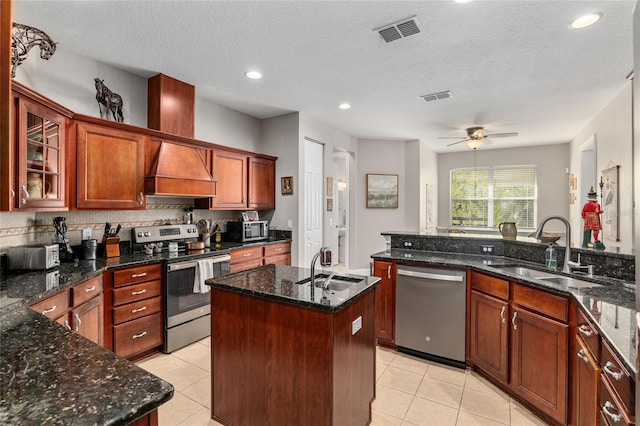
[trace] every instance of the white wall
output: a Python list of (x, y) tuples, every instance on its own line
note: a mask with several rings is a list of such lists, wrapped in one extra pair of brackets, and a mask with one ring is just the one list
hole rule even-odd
[(195, 139), (211, 142), (222, 145), (259, 153), (269, 154), (262, 149), (262, 125), (261, 120), (203, 99), (196, 97), (195, 114)]
[[(420, 145), (420, 186), (419, 190), (420, 198), (420, 230), (433, 231), (437, 225), (438, 221), (438, 155), (428, 147), (421, 140)], [(427, 184), (431, 198), (427, 204)], [(427, 224), (427, 216), (429, 216), (431, 223)]]
[[(569, 214), (569, 195), (568, 176), (565, 171), (569, 166), (569, 145), (565, 144), (503, 149), (481, 149), (452, 153), (438, 154), (438, 226), (449, 227), (450, 191), (450, 172), (453, 168), (502, 166), (513, 165), (537, 165), (538, 208), (537, 213), (538, 220), (550, 215), (559, 215), (567, 218)], [(564, 227), (560, 221), (550, 221), (544, 231), (555, 231), (564, 233)]]
[[(581, 179), (580, 172), (579, 148), (592, 134), (596, 136), (597, 171), (599, 175), (611, 164), (620, 165), (619, 174), (620, 201), (619, 210), (619, 226), (620, 242), (604, 239), (603, 242), (607, 248), (619, 247), (627, 252), (633, 247), (632, 223), (633, 219), (632, 189), (633, 179), (632, 98), (632, 83), (628, 82), (622, 91), (613, 98), (572, 141), (570, 145), (570, 165), (572, 173), (576, 174), (579, 183)], [(581, 216), (582, 205), (577, 203), (570, 208), (570, 220), (576, 236), (573, 240), (576, 245), (581, 245), (583, 224)], [(598, 197), (600, 197), (600, 191), (597, 187)]]

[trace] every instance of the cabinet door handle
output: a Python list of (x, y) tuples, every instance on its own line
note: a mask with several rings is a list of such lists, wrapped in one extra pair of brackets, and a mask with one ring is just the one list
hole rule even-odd
[(139, 204), (142, 205), (143, 205), (144, 201), (144, 196), (142, 190), (139, 194), (140, 198)]
[(141, 312), (146, 310), (148, 308), (145, 306), (142, 307), (137, 309), (134, 309), (130, 312), (132, 313), (136, 313)]
[(516, 317), (517, 319), (517, 312), (514, 312), (512, 319), (512, 323), (514, 331), (515, 330), (517, 330)]
[(147, 333), (145, 330), (144, 332), (132, 336), (132, 339), (137, 339), (145, 336)]
[(602, 410), (607, 416), (611, 418), (614, 423), (618, 423), (622, 420), (622, 415), (613, 413), (609, 410), (613, 409), (617, 411), (618, 411), (614, 405), (609, 401), (607, 400), (602, 408)]
[(584, 350), (582, 349), (581, 349), (577, 352), (577, 356), (586, 363), (590, 362), (589, 361), (588, 358), (585, 354)]
[(65, 320), (64, 322), (64, 326), (69, 330), (71, 330), (71, 326), (69, 324), (68, 320)]
[(43, 314), (45, 315), (53, 312), (57, 309), (57, 305), (53, 305), (51, 308), (43, 310), (42, 313)]
[(618, 372), (613, 371), (612, 368), (615, 368), (615, 366), (611, 361), (607, 361), (603, 368), (607, 374), (608, 374), (612, 377), (617, 381), (619, 381), (622, 379), (624, 375), (622, 371)]
[(132, 278), (137, 278), (144, 277), (148, 274), (145, 272), (142, 273), (134, 274), (131, 275)]
[(75, 315), (74, 315), (77, 322), (77, 324), (74, 330), (76, 332), (78, 332), (80, 328), (82, 322), (78, 314), (79, 313), (75, 313)]
[(138, 295), (146, 293), (147, 289), (143, 289), (139, 291), (134, 291), (130, 293), (133, 295)]
[(389, 265), (387, 269), (388, 280), (389, 279), (391, 279), (391, 265)]
[(282, 248), (276, 248), (275, 251), (282, 251)]
[(251, 253), (247, 253), (242, 255), (244, 256), (242, 257), (249, 257), (253, 254)]
[(11, 199), (14, 199), (16, 194), (14, 190), (12, 189), (14, 188), (10, 188), (11, 195)]
[(85, 288), (85, 293), (88, 293), (94, 291), (96, 288), (95, 284), (94, 286), (90, 287), (86, 289)]
[(593, 333), (593, 331), (587, 325), (583, 324), (577, 329), (582, 333), (582, 334), (588, 337), (592, 335)]
[(506, 306), (503, 306), (500, 313), (501, 322), (504, 323), (506, 323), (506, 319), (505, 315), (506, 311)]
[(21, 199), (22, 204), (26, 204), (26, 203), (29, 198), (29, 194), (24, 184), (23, 186), (22, 184), (21, 188), (21, 192), (22, 190), (25, 196), (22, 200)]

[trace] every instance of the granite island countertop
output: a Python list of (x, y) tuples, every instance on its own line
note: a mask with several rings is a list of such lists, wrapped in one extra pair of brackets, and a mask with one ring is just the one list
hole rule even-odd
[(621, 280), (603, 277), (591, 278), (554, 272), (558, 275), (567, 275), (587, 283), (579, 288), (569, 287), (565, 284), (554, 283), (509, 272), (499, 267), (503, 265), (519, 265), (535, 269), (544, 270), (543, 265), (503, 256), (474, 255), (465, 253), (441, 252), (398, 249), (372, 254), (373, 259), (401, 262), (415, 262), (419, 264), (471, 268), (528, 284), (534, 287), (563, 294), (573, 298), (599, 329), (603, 337), (611, 346), (630, 371), (636, 372), (635, 290), (635, 286)]
[[(279, 265), (267, 265), (218, 278), (207, 280), (207, 284), (213, 287), (273, 300), (302, 306), (314, 309), (332, 312), (337, 312), (364, 293), (373, 289), (381, 279), (376, 277), (345, 274), (335, 275), (339, 278), (344, 277), (352, 284), (347, 289), (340, 291), (326, 290), (316, 287), (312, 298), (309, 278), (311, 273), (310, 269)], [(321, 270), (316, 270), (316, 276), (327, 276), (327, 273)]]

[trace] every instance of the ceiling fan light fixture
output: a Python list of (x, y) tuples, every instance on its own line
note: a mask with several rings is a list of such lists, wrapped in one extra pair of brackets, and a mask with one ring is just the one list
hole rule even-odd
[(580, 29), (585, 28), (594, 24), (602, 18), (603, 14), (599, 12), (593, 13), (581, 16), (572, 21), (569, 26), (573, 29)]
[(467, 139), (464, 141), (467, 146), (471, 149), (475, 150), (481, 146), (484, 143), (484, 139), (482, 138), (480, 139)]

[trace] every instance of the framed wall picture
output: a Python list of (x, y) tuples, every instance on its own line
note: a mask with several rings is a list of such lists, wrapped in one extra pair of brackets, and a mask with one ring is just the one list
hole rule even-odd
[(292, 195), (293, 193), (293, 179), (292, 175), (287, 177), (282, 177), (281, 180), (281, 194), (284, 195)]
[(398, 174), (366, 174), (366, 208), (398, 208)]
[(327, 177), (327, 182), (326, 193), (327, 197), (333, 197), (333, 177)]
[(333, 200), (332, 198), (328, 198), (327, 201), (327, 212), (332, 212), (333, 210)]
[(615, 165), (603, 171), (600, 184), (601, 188), (601, 206), (602, 210), (601, 221), (603, 234), (604, 238), (615, 241), (620, 241), (619, 236), (619, 188), (618, 184), (619, 180), (619, 166)]

